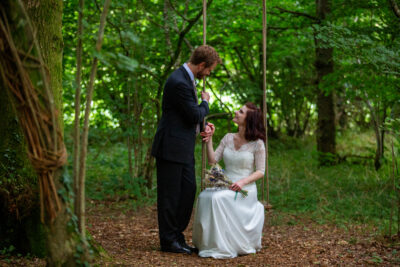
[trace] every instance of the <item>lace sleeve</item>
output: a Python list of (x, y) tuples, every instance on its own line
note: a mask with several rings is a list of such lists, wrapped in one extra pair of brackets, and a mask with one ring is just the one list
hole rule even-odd
[(219, 162), (222, 158), (225, 147), (227, 143), (228, 134), (226, 134), (220, 142), (220, 143), (217, 148), (215, 152), (215, 158), (216, 162)]
[(265, 171), (265, 147), (264, 142), (260, 139), (259, 139), (256, 144), (255, 155), (255, 164), (256, 170), (261, 172), (264, 173)]

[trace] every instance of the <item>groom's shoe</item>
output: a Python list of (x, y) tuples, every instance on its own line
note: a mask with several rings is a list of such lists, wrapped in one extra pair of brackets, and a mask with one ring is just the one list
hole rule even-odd
[(193, 253), (199, 254), (197, 253), (199, 252), (198, 248), (190, 246), (184, 241), (180, 243), (182, 244), (181, 245), (186, 248), (188, 249)]
[(161, 251), (167, 252), (178, 253), (185, 253), (191, 255), (192, 251), (188, 248), (181, 244), (181, 243), (177, 241), (173, 241), (173, 242), (166, 246), (161, 246)]

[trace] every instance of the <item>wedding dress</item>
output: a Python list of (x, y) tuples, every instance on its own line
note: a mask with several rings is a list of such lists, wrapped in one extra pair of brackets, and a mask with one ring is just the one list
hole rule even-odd
[[(264, 208), (257, 198), (257, 188), (254, 182), (241, 188), (248, 191), (248, 197), (243, 197), (239, 192), (235, 198), (236, 192), (226, 189), (208, 188), (201, 192), (197, 200), (195, 216), (193, 228), (193, 243), (199, 250), (199, 257), (228, 258), (236, 257), (239, 255), (254, 253), (261, 249), (261, 237), (264, 220)], [(217, 162), (223, 157), (225, 165), (224, 173), (233, 183), (248, 176), (256, 170), (258, 170), (264, 173), (265, 165), (265, 148), (263, 140), (252, 141), (243, 145), (236, 151), (233, 140), (234, 134), (228, 133), (222, 140), (215, 153), (215, 158)]]

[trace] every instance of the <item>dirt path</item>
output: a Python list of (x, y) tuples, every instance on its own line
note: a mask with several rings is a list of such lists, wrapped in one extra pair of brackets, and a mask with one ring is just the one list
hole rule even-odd
[[(241, 256), (235, 259), (221, 260), (200, 257), (161, 252), (159, 249), (156, 208), (152, 207), (144, 208), (136, 212), (130, 211), (122, 214), (120, 209), (107, 205), (92, 207), (89, 211), (89, 230), (95, 239), (109, 254), (97, 261), (102, 266), (114, 265), (133, 266), (366, 266), (370, 265), (389, 266), (400, 266), (400, 250), (385, 246), (367, 234), (360, 234), (360, 229), (351, 232), (331, 226), (316, 224), (312, 222), (298, 222), (294, 225), (283, 224), (279, 226), (269, 226), (265, 225), (262, 240), (263, 249), (255, 255)], [(188, 228), (185, 235), (187, 240), (191, 240), (192, 222)]]
[[(291, 217), (286, 221), (280, 220), (279, 226), (268, 226), (268, 221), (276, 221), (274, 212), (270, 214), (264, 227), (262, 243), (263, 247), (261, 251), (255, 254), (243, 256), (234, 259), (222, 260), (207, 258), (201, 258), (196, 255), (185, 255), (161, 252), (159, 249), (156, 208), (152, 207), (143, 208), (138, 211), (132, 211), (126, 203), (115, 203), (95, 202), (88, 210), (88, 228), (94, 239), (104, 250), (96, 260), (94, 266), (228, 266), (346, 266), (400, 266), (400, 248), (391, 248), (376, 240), (371, 234), (364, 233), (359, 229), (349, 231), (326, 225), (319, 225), (313, 222)], [(5, 259), (0, 257), (0, 266), (45, 266), (44, 260), (35, 258), (31, 259), (16, 257)], [(186, 240), (191, 241), (192, 222), (185, 233)]]

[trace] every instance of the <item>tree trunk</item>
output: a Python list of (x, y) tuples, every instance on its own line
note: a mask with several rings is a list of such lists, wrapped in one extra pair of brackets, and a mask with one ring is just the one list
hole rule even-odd
[(366, 95), (366, 103), (371, 113), (371, 122), (373, 126), (376, 140), (376, 151), (374, 161), (374, 165), (376, 170), (378, 170), (381, 166), (381, 160), (383, 159), (384, 147), (384, 136), (385, 132), (384, 129), (380, 130), (381, 126), (386, 118), (386, 105), (384, 105), (384, 110), (383, 119), (381, 122), (379, 115), (379, 109), (374, 108), (368, 98), (368, 95)]
[[(381, 158), (384, 158), (385, 140), (385, 136), (386, 130), (385, 132), (385, 127), (381, 127), (381, 148), (380, 152), (381, 154)], [(383, 126), (386, 120), (387, 116), (387, 106), (388, 106), (386, 102), (383, 105), (383, 116), (381, 121)]]
[[(78, 188), (79, 192), (79, 201), (80, 207), (74, 207), (79, 209), (78, 216), (78, 226), (80, 231), (81, 237), (86, 244), (86, 230), (85, 223), (86, 219), (85, 208), (85, 188), (86, 166), (86, 159), (88, 142), (89, 126), (89, 116), (91, 111), (91, 107), (95, 80), (97, 71), (98, 59), (96, 55), (93, 59), (92, 64), (90, 76), (89, 83), (87, 90), (85, 113), (84, 119), (83, 130), (81, 138), (81, 142), (79, 172), (79, 184)], [(96, 52), (99, 53), (101, 49), (104, 36), (104, 30), (106, 22), (106, 18), (111, 0), (105, 0), (103, 10), (101, 16), (100, 23), (96, 45)]]
[(8, 247), (12, 244), (20, 254), (24, 254), (28, 253), (40, 257), (45, 257), (47, 253), (45, 245), (45, 234), (43, 226), (40, 222), (39, 203), (38, 177), (32, 167), (27, 155), (27, 145), (22, 131), (19, 126), (16, 114), (6, 89), (0, 81), (0, 113), (1, 115), (0, 132), (0, 212), (2, 215), (0, 222), (0, 248)]
[[(37, 37), (43, 60), (50, 74), (50, 87), (53, 94), (55, 107), (58, 111), (58, 122), (62, 130), (63, 128), (62, 103), (62, 53), (63, 49), (62, 26), (62, 16), (63, 4), (61, 0), (40, 0), (42, 1), (23, 0), (34, 26), (37, 30)], [(68, 229), (68, 223), (71, 219), (71, 214), (67, 211), (67, 207), (71, 205), (62, 201), (62, 209), (53, 223), (46, 223), (47, 245), (49, 254), (47, 259), (49, 266), (58, 266), (68, 264), (75, 265), (76, 241), (77, 237), (74, 232)], [(56, 185), (58, 191), (63, 190), (67, 190), (63, 181), (66, 169), (59, 169), (55, 174), (54, 178)]]
[[(381, 161), (384, 157), (384, 144), (385, 130), (382, 126), (383, 123), (378, 123), (378, 124), (375, 131), (376, 131), (376, 133), (377, 147), (375, 156), (374, 165), (376, 170), (380, 169), (381, 165)], [(382, 122), (384, 122), (385, 117), (385, 113), (383, 118)], [(383, 112), (386, 113), (386, 111)]]
[[(326, 93), (321, 87), (321, 82), (324, 77), (325, 76), (333, 72), (334, 63), (333, 60), (333, 48), (321, 48), (320, 45), (322, 41), (314, 37), (316, 48), (316, 55), (315, 66), (317, 74), (316, 84), (317, 96), (318, 123), (317, 128), (317, 150), (319, 153), (319, 163), (322, 165), (327, 165), (335, 162), (336, 152), (336, 138), (334, 92)], [(331, 12), (330, 7), (330, 0), (316, 0), (317, 16), (321, 22), (325, 20), (327, 15)], [(316, 37), (317, 32), (315, 32)]]
[(134, 88), (134, 96), (133, 100), (134, 110), (135, 127), (137, 130), (137, 138), (135, 141), (134, 151), (135, 159), (135, 166), (134, 177), (137, 177), (141, 171), (140, 169), (142, 164), (142, 160), (143, 140), (143, 133), (142, 118), (143, 106), (141, 102), (140, 103), (139, 94), (138, 81), (135, 81)]
[(132, 127), (131, 122), (132, 124), (131, 115), (131, 111), (130, 107), (131, 103), (131, 95), (130, 88), (132, 83), (128, 82), (128, 91), (127, 115), (128, 133), (127, 137), (128, 157), (128, 167), (130, 179), (134, 178), (133, 173), (132, 154), (132, 142), (131, 138), (132, 134)]
[(153, 177), (153, 173), (155, 166), (155, 159), (151, 154), (151, 143), (148, 147), (146, 154), (145, 159), (143, 170), (143, 174), (142, 175), (145, 180), (146, 180), (146, 184), (147, 188), (151, 189), (152, 187)]
[(347, 112), (346, 99), (347, 98), (343, 97), (343, 93), (338, 94), (337, 92), (336, 97), (336, 124), (339, 128), (340, 126), (340, 130), (343, 131), (347, 129), (348, 119)]
[[(77, 46), (76, 51), (76, 59), (77, 63), (76, 68), (76, 80), (75, 102), (74, 101), (75, 109), (74, 129), (73, 138), (73, 158), (74, 196), (74, 207), (80, 207), (79, 186), (79, 161), (80, 139), (80, 112), (81, 100), (80, 102), (81, 94), (82, 66), (82, 58), (83, 46), (82, 42), (83, 36), (83, 20), (84, 4), (84, 0), (79, 0), (79, 9), (77, 38), (78, 38)], [(74, 210), (76, 216), (79, 217), (79, 209)]]
[[(27, 20), (17, 1), (9, 1), (1, 2), (0, 7), (8, 15), (7, 19), (11, 29), (11, 34), (18, 49), (24, 53), (36, 55), (39, 49), (48, 75), (44, 77), (42, 73), (34, 68), (26, 68), (33, 85), (39, 87), (44, 84), (48, 84), (54, 98), (54, 105), (58, 118), (54, 127), (62, 129), (62, 63), (62, 52), (63, 44), (61, 28), (62, 24), (62, 0), (23, 0), (24, 5), (34, 29), (38, 29), (36, 36), (38, 46), (33, 46), (33, 50), (30, 50), (32, 42), (31, 36), (34, 36), (25, 22), (25, 27), (20, 27), (20, 22)], [(36, 234), (41, 245), (46, 243), (47, 262), (49, 266), (75, 266), (75, 256), (78, 237), (74, 229), (70, 227), (71, 221), (71, 208), (68, 187), (69, 180), (65, 169), (61, 165), (54, 173), (54, 181), (57, 192), (65, 192), (60, 197), (60, 208), (54, 221), (47, 220), (43, 226), (39, 220), (39, 205), (37, 199), (38, 186), (37, 179), (28, 171), (26, 175), (22, 175), (18, 178), (24, 185), (31, 184), (35, 194), (31, 201), (31, 209), (34, 219), (30, 221), (31, 228), (35, 228), (39, 230)], [(0, 134), (7, 137), (18, 136), (21, 132), (16, 125), (17, 109), (8, 109), (9, 122), (15, 121), (13, 127), (0, 128)], [(16, 162), (7, 162), (8, 166), (31, 166), (26, 160), (26, 147), (25, 142), (21, 141), (15, 147), (21, 156)], [(14, 101), (18, 105), (16, 98), (11, 96), (11, 89), (7, 86), (9, 100), (2, 103), (7, 103), (5, 108), (9, 108), (9, 102)], [(26, 235), (25, 239), (31, 241), (27, 233), (17, 233), (18, 235)], [(7, 80), (20, 79), (16, 75), (15, 77)], [(44, 138), (49, 139), (53, 136), (44, 136)], [(1, 98), (5, 97), (2, 89)], [(63, 146), (62, 142), (58, 143), (59, 147)], [(2, 139), (0, 142), (4, 144)]]
[(381, 167), (381, 163), (382, 153), (381, 155), (382, 147), (382, 139), (380, 135), (379, 129), (375, 129), (376, 137), (376, 144), (377, 146), (374, 161), (374, 165), (376, 170), (377, 170)]

